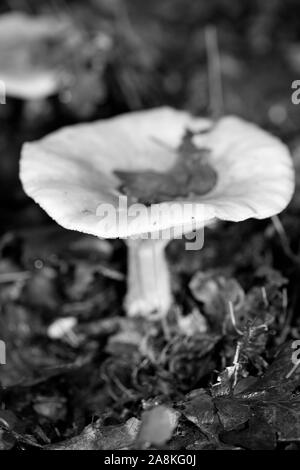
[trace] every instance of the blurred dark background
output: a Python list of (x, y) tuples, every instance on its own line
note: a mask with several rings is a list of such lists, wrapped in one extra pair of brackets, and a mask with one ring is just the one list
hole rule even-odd
[(148, 2), (137, 0), (88, 0), (84, 2), (77, 0), (1, 0), (0, 12), (21, 11), (31, 15), (67, 16), (82, 34), (88, 51), (91, 43), (97, 46), (92, 54), (84, 55), (80, 50), (77, 57), (71, 58), (66, 67), (69, 74), (73, 75), (72, 84), (46, 100), (24, 101), (7, 97), (7, 104), (0, 106), (0, 226), (1, 232), (23, 225), (35, 225), (48, 218), (24, 196), (18, 178), (18, 166), (20, 151), (23, 142), (36, 139), (55, 129), (67, 124), (109, 117), (123, 112), (166, 104), (185, 109), (199, 115), (210, 115), (207, 50), (205, 39), (206, 28), (212, 25), (216, 28), (220, 50), (225, 113), (233, 113), (255, 122), (275, 133), (293, 147), (298, 141), (300, 122), (300, 107), (291, 103), (291, 83), (300, 77), (300, 3), (296, 0), (242, 0), (237, 2), (230, 0), (154, 0)]

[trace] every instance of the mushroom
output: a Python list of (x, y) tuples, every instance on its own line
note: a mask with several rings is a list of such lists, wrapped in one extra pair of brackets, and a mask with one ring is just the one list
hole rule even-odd
[(58, 44), (66, 37), (67, 31), (70, 35), (70, 25), (66, 20), (43, 16), (30, 16), (19, 12), (17, 13), (8, 13), (0, 16), (0, 80), (5, 86), (5, 91), (8, 96), (24, 99), (40, 99), (48, 97), (58, 91), (60, 80), (60, 76), (55, 55), (61, 54), (60, 48), (54, 48), (53, 46)]
[(250, 218), (264, 219), (281, 212), (290, 201), (294, 188), (294, 173), (288, 149), (279, 140), (252, 124), (248, 123), (237, 117), (223, 117), (218, 122), (193, 117), (187, 113), (169, 108), (160, 108), (147, 111), (129, 113), (110, 119), (68, 127), (53, 133), (39, 141), (25, 144), (22, 152), (20, 176), (25, 190), (53, 219), (66, 228), (105, 238), (125, 238), (128, 246), (128, 290), (125, 305), (128, 315), (141, 315), (151, 318), (166, 315), (172, 303), (171, 282), (165, 254), (165, 247), (177, 228), (184, 234), (203, 227), (216, 219), (238, 222)]

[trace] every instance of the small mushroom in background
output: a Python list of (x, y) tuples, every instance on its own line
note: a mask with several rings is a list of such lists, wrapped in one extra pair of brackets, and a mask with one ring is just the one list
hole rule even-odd
[[(94, 102), (101, 96), (101, 75), (110, 46), (109, 38), (103, 33), (96, 34), (88, 32), (77, 26), (70, 19), (63, 15), (58, 18), (50, 15), (46, 16), (32, 16), (19, 12), (11, 12), (0, 16), (0, 81), (5, 85), (5, 92), (7, 96), (24, 100), (42, 100), (54, 94), (59, 94), (62, 102), (67, 104), (74, 99), (76, 108), (82, 113), (85, 108), (91, 108), (91, 96)], [(75, 100), (81, 100), (80, 107)]]
[(168, 108), (160, 108), (149, 111), (136, 112), (89, 124), (71, 126), (54, 133), (39, 141), (25, 144), (22, 154), (20, 175), (26, 193), (31, 197), (55, 220), (65, 228), (106, 238), (120, 237), (127, 240), (128, 250), (128, 290), (125, 306), (129, 316), (142, 315), (148, 318), (157, 318), (166, 315), (172, 304), (171, 282), (165, 255), (165, 247), (176, 230), (186, 233), (199, 229), (217, 219), (236, 222), (251, 218), (263, 219), (279, 213), (288, 205), (294, 190), (294, 172), (288, 148), (274, 137), (255, 126), (235, 117), (225, 117), (216, 122), (191, 116), (187, 113)]
[(47, 97), (57, 92), (59, 85), (59, 79), (58, 72), (53, 65), (49, 56), (51, 45), (61, 37), (65, 33), (66, 23), (51, 17), (41, 17), (31, 16), (21, 13), (8, 13), (0, 16), (0, 79), (5, 85), (7, 95), (12, 97), (24, 99), (39, 99)]

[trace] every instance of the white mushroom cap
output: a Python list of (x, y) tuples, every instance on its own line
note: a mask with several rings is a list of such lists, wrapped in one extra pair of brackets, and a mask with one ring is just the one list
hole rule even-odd
[(32, 63), (32, 58), (34, 61), (34, 53), (33, 46), (37, 50), (40, 44), (50, 39), (55, 39), (65, 31), (67, 25), (65, 21), (49, 17), (42, 17), (30, 16), (20, 12), (18, 13), (8, 13), (0, 16), (0, 79), (5, 85), (7, 95), (19, 98), (28, 99), (37, 99), (46, 97), (56, 92), (58, 88), (58, 79), (57, 72), (44, 64)]
[(7, 95), (12, 97), (31, 100), (36, 99), (42, 99), (52, 95), (56, 92), (58, 85), (57, 77), (53, 74), (46, 72), (27, 73), (22, 76), (22, 80), (13, 74), (0, 72), (0, 79), (5, 85), (5, 91)]
[(219, 177), (216, 187), (212, 191), (201, 198), (204, 205), (211, 210), (216, 218), (236, 222), (251, 218), (262, 219), (270, 217), (279, 213), (286, 208), (293, 195), (295, 187), (295, 175), (291, 156), (287, 147), (279, 139), (264, 131), (255, 125), (233, 116), (228, 116), (220, 120), (212, 131), (203, 137), (195, 136), (195, 144), (199, 146), (204, 145), (212, 150), (212, 164), (217, 170)]
[[(217, 173), (217, 185), (208, 193), (188, 201), (198, 211), (197, 228), (216, 218), (231, 221), (239, 221), (249, 218), (267, 218), (280, 212), (288, 205), (294, 190), (294, 173), (288, 149), (277, 139), (255, 126), (235, 117), (224, 117), (213, 126), (209, 120), (191, 117), (188, 113), (166, 108), (159, 108), (150, 111), (129, 113), (118, 117), (89, 124), (71, 126), (54, 133), (39, 141), (24, 145), (21, 162), (21, 178), (25, 191), (55, 220), (65, 228), (109, 238), (131, 236), (191, 224), (190, 212), (186, 217), (183, 209), (187, 201), (177, 201), (171, 217), (149, 217), (154, 205), (144, 209), (143, 214), (129, 224), (123, 223), (124, 219), (104, 225), (100, 219), (98, 209), (107, 204), (119, 211), (120, 181), (114, 174), (114, 170), (133, 171), (151, 170), (166, 173), (174, 164), (177, 158), (176, 151), (187, 129), (195, 131), (211, 129), (194, 137), (195, 144), (201, 148), (205, 147), (211, 149), (210, 163)], [(120, 215), (125, 217), (128, 212), (125, 208)], [(171, 208), (173, 201), (162, 204)], [(163, 205), (155, 204), (158, 209)]]

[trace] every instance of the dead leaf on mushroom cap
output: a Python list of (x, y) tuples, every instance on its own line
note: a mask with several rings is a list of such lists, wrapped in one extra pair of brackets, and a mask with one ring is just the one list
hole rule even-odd
[[(209, 163), (210, 150), (203, 148), (197, 148), (193, 142), (194, 132), (187, 130), (184, 135), (181, 144), (176, 150), (177, 158), (172, 168), (167, 172), (160, 173), (156, 171), (132, 172), (117, 171), (113, 172), (119, 177), (122, 182), (120, 189), (123, 193), (129, 196), (132, 201), (148, 205), (179, 199), (191, 199), (197, 196), (205, 194), (212, 190), (216, 183), (217, 179), (217, 173)], [(160, 141), (157, 145), (164, 145)], [(173, 153), (173, 148), (169, 150)]]
[[(255, 126), (235, 117), (224, 117), (208, 132), (203, 132), (211, 127), (211, 122), (205, 119), (195, 118), (187, 113), (168, 108), (159, 108), (148, 111), (129, 113), (118, 117), (92, 123), (72, 126), (60, 130), (37, 142), (25, 144), (21, 161), (21, 178), (25, 191), (54, 219), (63, 227), (107, 238), (124, 237), (185, 226), (195, 223), (199, 228), (214, 218), (232, 221), (240, 221), (251, 217), (262, 219), (278, 213), (284, 209), (289, 202), (294, 190), (294, 172), (288, 150), (279, 140)], [(120, 182), (114, 171), (139, 172), (151, 171), (169, 173), (176, 161), (176, 152), (187, 129), (197, 133), (192, 140), (197, 148), (210, 150), (209, 162), (217, 175), (216, 185), (207, 193), (190, 199), (188, 203), (201, 212), (196, 221), (190, 211), (185, 210), (187, 202), (183, 200), (164, 202), (164, 211), (169, 211), (173, 217), (162, 217), (159, 210), (151, 213), (152, 205), (127, 222), (129, 206), (120, 209)], [(109, 207), (117, 214), (125, 217), (112, 217), (108, 222), (98, 210)], [(159, 145), (156, 141), (162, 142), (174, 152)], [(157, 209), (162, 208), (160, 204), (155, 205)]]

